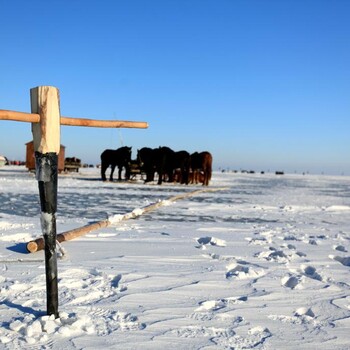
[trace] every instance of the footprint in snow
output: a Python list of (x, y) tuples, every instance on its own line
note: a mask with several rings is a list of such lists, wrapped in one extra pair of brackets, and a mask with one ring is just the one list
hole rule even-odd
[(312, 318), (316, 317), (312, 309), (311, 308), (301, 307), (302, 308), (298, 308), (293, 315), (301, 317), (302, 316), (306, 316)]
[(283, 243), (282, 248), (286, 248), (292, 250), (296, 250), (297, 249), (295, 245), (291, 244), (284, 244)]
[(304, 242), (309, 244), (312, 245), (319, 245), (319, 244), (322, 240), (326, 240), (328, 237), (325, 235), (316, 235), (318, 236), (311, 235), (313, 236), (309, 236), (309, 239), (305, 239)]
[(231, 305), (234, 305), (242, 303), (247, 301), (249, 297), (245, 296), (241, 296), (239, 297), (230, 297), (217, 300), (213, 300), (203, 301), (199, 303), (199, 308), (195, 309), (195, 313), (199, 312), (201, 313), (205, 313), (219, 310)]
[(291, 289), (300, 289), (301, 287), (302, 277), (300, 276), (287, 276), (283, 278), (282, 278), (281, 282), (283, 286), (284, 286)]
[(265, 274), (265, 272), (261, 269), (253, 269), (252, 267), (245, 265), (234, 263), (227, 265), (226, 279), (234, 278), (239, 279), (257, 278)]
[(299, 257), (305, 257), (308, 256), (304, 253), (300, 251), (297, 251), (297, 247), (295, 245), (291, 244), (284, 244), (280, 247), (282, 248), (286, 248), (290, 250), (294, 253)]
[(122, 276), (121, 274), (111, 275), (97, 269), (88, 270), (75, 268), (61, 272), (60, 279), (61, 303), (67, 305), (90, 304), (97, 300), (105, 299), (115, 295), (126, 290), (126, 287), (121, 284)]
[(130, 331), (141, 330), (146, 328), (146, 324), (139, 321), (137, 316), (133, 315), (129, 313), (112, 310), (105, 311), (105, 315), (97, 317), (98, 321), (96, 322), (96, 317), (100, 312), (92, 310), (90, 314), (91, 319), (95, 319), (96, 324), (94, 327), (97, 334), (102, 336), (110, 334), (113, 330)]
[(122, 276), (123, 275), (119, 274), (117, 275), (113, 278), (111, 280), (111, 287), (117, 289), (121, 292), (127, 290), (127, 287), (126, 287), (122, 285), (120, 285), (120, 282), (122, 278)]
[(294, 235), (292, 234), (289, 235), (284, 237), (283, 240), (286, 241), (299, 241), (301, 240)]
[(272, 336), (272, 334), (268, 328), (258, 326), (254, 327), (248, 329), (244, 335), (239, 335), (238, 332), (228, 337), (222, 336), (221, 334), (218, 336), (213, 336), (211, 339), (212, 342), (217, 345), (221, 348), (230, 349), (246, 349), (261, 348), (265, 345), (263, 345), (268, 338)]
[(227, 303), (223, 300), (208, 300), (210, 301), (205, 301), (200, 303), (200, 306), (194, 311), (199, 312), (212, 311), (216, 311), (225, 307), (226, 307)]
[(272, 247), (268, 248), (270, 249), (269, 251), (257, 253), (255, 256), (266, 260), (280, 263), (288, 263), (291, 259), (291, 255), (286, 254), (283, 250), (276, 250), (276, 249)]
[(347, 252), (347, 250), (345, 246), (341, 245), (337, 245), (333, 247), (334, 249), (335, 250), (343, 252)]
[(217, 246), (222, 247), (226, 247), (226, 241), (213, 237), (207, 236), (206, 237), (202, 237), (197, 239), (196, 240), (199, 245), (200, 246), (196, 246), (196, 248), (205, 249), (207, 245)]
[(305, 276), (315, 280), (322, 281), (324, 281), (323, 280), (322, 276), (318, 273), (317, 272), (315, 267), (311, 266), (302, 266), (302, 270)]
[(296, 310), (292, 316), (288, 315), (269, 315), (268, 318), (275, 321), (279, 321), (283, 323), (289, 323), (293, 325), (304, 325), (309, 323), (317, 326), (319, 324), (318, 323), (315, 319), (316, 316), (314, 312), (311, 308), (303, 307), (301, 307)]
[(306, 257), (307, 255), (308, 254), (298, 251), (296, 253), (297, 256), (302, 257)]
[(265, 237), (256, 237), (254, 238), (249, 238), (245, 239), (247, 240), (249, 244), (254, 245), (265, 245), (269, 243)]
[(343, 257), (330, 255), (329, 257), (334, 260), (340, 262), (342, 265), (347, 266), (349, 267), (350, 265), (350, 256), (346, 257)]

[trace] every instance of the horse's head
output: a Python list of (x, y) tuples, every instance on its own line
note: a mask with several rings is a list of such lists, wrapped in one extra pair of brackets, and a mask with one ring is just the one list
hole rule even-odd
[(127, 164), (130, 163), (132, 155), (132, 147), (124, 146), (116, 150), (116, 152), (115, 156), (118, 157), (119, 161)]

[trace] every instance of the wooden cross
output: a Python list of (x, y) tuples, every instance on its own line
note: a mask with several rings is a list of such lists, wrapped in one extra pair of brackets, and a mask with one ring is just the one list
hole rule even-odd
[(32, 123), (32, 128), (36, 165), (36, 178), (38, 182), (41, 210), (41, 226), (45, 244), (45, 259), (46, 279), (47, 301), (47, 314), (59, 318), (58, 307), (58, 288), (57, 265), (56, 238), (57, 189), (58, 177), (58, 154), (60, 150), (60, 125), (82, 126), (110, 128), (147, 128), (148, 124), (144, 122), (116, 121), (105, 121), (64, 117), (60, 117), (60, 105), (59, 90), (51, 86), (39, 86), (30, 90), (31, 102), (31, 113), (27, 113), (4, 110), (0, 110), (0, 120), (11, 120)]

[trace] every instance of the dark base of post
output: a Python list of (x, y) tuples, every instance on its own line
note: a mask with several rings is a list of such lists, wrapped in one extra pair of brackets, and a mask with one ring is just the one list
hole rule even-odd
[(45, 243), (45, 258), (46, 278), (47, 300), (47, 315), (55, 315), (55, 319), (59, 317), (58, 308), (58, 290), (56, 240), (56, 222), (57, 200), (58, 166), (58, 155), (55, 153), (50, 153), (42, 154), (38, 152), (35, 152), (36, 166), (36, 178), (38, 181), (41, 209), (41, 223), (42, 231)]

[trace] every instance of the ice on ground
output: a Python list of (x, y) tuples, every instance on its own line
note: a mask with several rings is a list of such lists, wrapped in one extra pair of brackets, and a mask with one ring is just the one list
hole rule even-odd
[[(46, 287), (44, 251), (27, 254), (24, 243), (41, 235), (40, 213), (36, 180), (22, 167), (1, 167), (0, 175), (0, 348), (5, 350), (38, 349), (123, 349), (181, 350), (194, 349), (268, 349), (347, 350), (350, 321), (349, 276), (350, 252), (349, 210), (350, 206), (350, 177), (284, 175), (278, 178), (273, 174), (241, 174), (213, 172), (211, 189), (226, 187), (224, 191), (209, 192), (173, 201), (166, 200), (200, 187), (193, 185), (186, 186), (165, 183), (161, 186), (146, 184), (142, 181), (107, 183), (100, 182), (98, 169), (81, 169), (80, 173), (59, 176), (59, 199), (57, 217), (57, 231), (63, 232), (108, 218), (110, 225), (70, 241), (60, 243), (66, 252), (58, 262), (59, 319), (46, 315)], [(146, 214), (143, 202), (155, 209)]]

